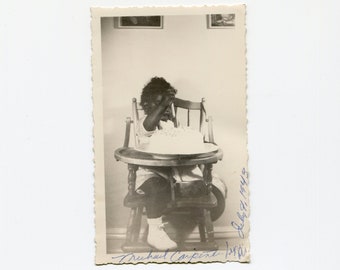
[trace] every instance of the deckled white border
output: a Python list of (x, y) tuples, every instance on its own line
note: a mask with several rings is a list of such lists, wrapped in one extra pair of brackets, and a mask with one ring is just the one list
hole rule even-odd
[[(204, 251), (192, 252), (173, 252), (118, 254), (106, 254), (106, 235), (105, 212), (105, 185), (103, 161), (104, 151), (103, 135), (102, 84), (100, 33), (100, 17), (127, 16), (135, 15), (140, 16), (153, 14), (164, 15), (200, 15), (224, 13), (236, 13), (236, 16), (241, 16), (241, 20), (238, 19), (239, 23), (243, 22), (244, 31), (239, 32), (244, 35), (242, 40), (245, 42), (245, 4), (228, 6), (175, 7), (139, 7), (135, 8), (131, 7), (125, 8), (92, 8), (92, 46), (93, 54), (92, 58), (93, 76), (94, 125), (95, 173), (95, 207), (96, 217), (95, 221), (96, 227), (96, 264), (101, 264), (112, 263), (116, 264), (127, 263), (155, 262), (160, 263), (166, 262), (171, 263), (192, 263), (196, 262), (233, 261), (248, 262), (250, 259), (250, 252), (248, 235), (249, 231), (249, 202), (247, 156), (244, 157), (244, 169), (240, 174), (240, 189), (247, 194), (244, 201), (248, 205), (246, 213), (243, 209), (238, 209), (238, 214), (240, 218), (233, 226), (235, 229), (240, 228), (238, 232), (247, 234), (244, 239), (240, 237), (238, 242), (230, 244), (226, 242), (225, 250), (221, 250), (208, 252)], [(246, 100), (243, 105), (246, 106)], [(246, 43), (240, 45), (245, 46)], [(246, 175), (246, 183), (244, 181)]]

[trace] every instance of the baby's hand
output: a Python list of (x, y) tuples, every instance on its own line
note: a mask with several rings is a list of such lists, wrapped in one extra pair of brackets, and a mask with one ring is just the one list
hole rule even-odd
[(167, 94), (163, 96), (161, 101), (161, 105), (165, 106), (163, 107), (167, 107), (169, 106), (173, 103), (175, 98), (175, 94)]
[(167, 94), (171, 96), (175, 96), (177, 91), (173, 88), (169, 88), (166, 92)]

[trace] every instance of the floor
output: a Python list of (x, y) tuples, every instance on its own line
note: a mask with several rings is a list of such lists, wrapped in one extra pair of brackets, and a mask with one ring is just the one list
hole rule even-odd
[[(108, 254), (111, 254), (124, 253), (122, 249), (123, 248), (121, 248), (125, 241), (124, 239), (116, 239), (112, 240), (108, 240), (107, 242), (107, 246)], [(238, 239), (216, 239), (215, 241), (219, 250), (225, 250), (227, 249), (227, 245), (231, 245)], [(196, 242), (198, 244), (194, 244), (194, 248), (192, 242), (186, 242), (187, 248), (184, 248), (184, 250), (214, 250), (217, 248), (200, 248), (201, 244)], [(178, 249), (183, 251), (183, 248)]]

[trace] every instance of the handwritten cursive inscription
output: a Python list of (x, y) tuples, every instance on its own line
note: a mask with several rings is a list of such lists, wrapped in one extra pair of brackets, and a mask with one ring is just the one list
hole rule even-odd
[(136, 254), (137, 253), (130, 253), (122, 254), (117, 256), (113, 256), (112, 259), (119, 259), (118, 262), (121, 263), (127, 263), (140, 262), (147, 261), (152, 260), (150, 261), (156, 260), (154, 261), (160, 260), (164, 260), (164, 262), (167, 258), (169, 253), (169, 250), (159, 253), (155, 253), (151, 250), (148, 254), (144, 256)]
[(237, 211), (237, 215), (238, 219), (236, 221), (232, 221), (231, 223), (232, 227), (238, 231), (238, 233), (239, 237), (243, 239), (245, 235), (244, 234), (244, 228), (246, 220), (248, 217), (249, 210), (248, 203), (248, 177), (248, 173), (244, 167), (240, 176), (240, 185), (239, 192), (241, 196), (239, 208), (239, 211)]
[(233, 256), (239, 259), (241, 259), (247, 255), (247, 248), (242, 245), (229, 246), (228, 241), (226, 241), (226, 248), (225, 257), (227, 260), (229, 256)]
[(117, 256), (113, 256), (112, 259), (118, 259), (118, 263), (131, 263), (135, 262), (154, 261), (158, 261), (181, 262), (191, 262), (196, 261), (202, 259), (213, 258), (218, 256), (222, 254), (217, 250), (207, 251), (188, 252), (176, 251), (170, 252), (168, 251), (154, 253), (153, 251), (149, 251), (148, 255), (143, 256), (135, 253), (130, 253), (122, 254)]
[(111, 257), (118, 263), (127, 263), (150, 262), (162, 262), (183, 263), (196, 262), (203, 261), (215, 258), (217, 260), (224, 257), (227, 260), (231, 260), (235, 259), (242, 260), (247, 254), (247, 249), (242, 244), (230, 245), (226, 240), (225, 250), (195, 251), (196, 252), (184, 251), (171, 251), (167, 250), (162, 252), (155, 252), (151, 250), (146, 255), (142, 254), (134, 253), (126, 253)]

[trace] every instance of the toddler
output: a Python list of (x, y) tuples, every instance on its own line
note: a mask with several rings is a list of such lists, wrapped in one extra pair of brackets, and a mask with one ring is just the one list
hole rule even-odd
[[(185, 181), (202, 180), (202, 171), (196, 166), (186, 166), (181, 168), (161, 167), (140, 167), (137, 171), (137, 177), (136, 184), (137, 188), (136, 193), (145, 195), (146, 203), (146, 209), (147, 221), (149, 225), (149, 233), (147, 239), (149, 244), (159, 250), (170, 250), (178, 248), (176, 242), (170, 239), (164, 230), (162, 220), (162, 213), (171, 199), (171, 190), (169, 176), (170, 174), (177, 181)], [(139, 121), (137, 125), (137, 131), (140, 141), (145, 143), (152, 134), (158, 129), (174, 128), (174, 116), (171, 109), (171, 105), (174, 101), (177, 90), (170, 85), (164, 78), (154, 77), (143, 89), (141, 96), (141, 105), (145, 114)]]

